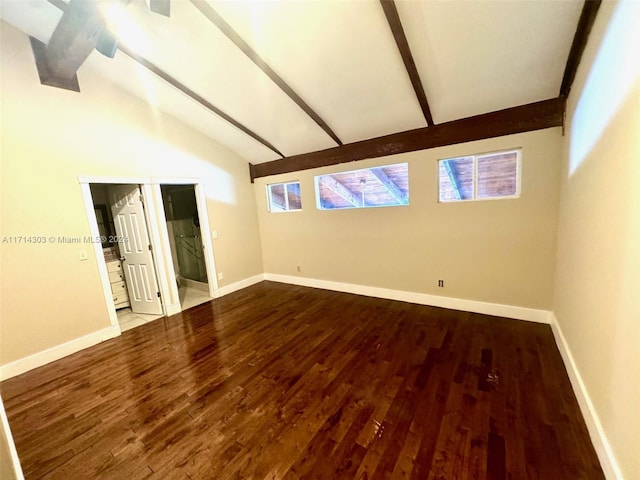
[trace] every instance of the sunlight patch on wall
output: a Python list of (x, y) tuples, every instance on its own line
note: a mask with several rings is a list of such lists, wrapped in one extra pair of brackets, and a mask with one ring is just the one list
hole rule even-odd
[(207, 172), (207, 176), (202, 179), (205, 185), (205, 192), (207, 199), (212, 199), (212, 200), (232, 205), (237, 203), (235, 188), (233, 179), (231, 175), (225, 171), (217, 167), (210, 165)]
[(145, 93), (145, 99), (150, 105), (156, 109), (158, 104), (157, 96), (157, 92), (152, 79), (151, 76), (152, 75), (143, 65), (137, 64), (136, 69), (139, 79)]
[(236, 188), (232, 174), (204, 159), (174, 147), (168, 144), (152, 140), (147, 148), (148, 158), (153, 158), (153, 162), (163, 166), (158, 171), (157, 176), (184, 177), (199, 177), (203, 183), (207, 199), (231, 205), (237, 204)]
[(621, 2), (616, 8), (577, 105), (571, 128), (571, 139), (569, 165), (569, 177), (573, 174), (591, 151), (633, 87), (640, 79), (640, 56), (637, 49), (640, 44), (640, 2), (631, 0)]
[[(113, 134), (114, 138), (122, 139), (120, 143), (130, 148), (111, 152), (106, 156), (93, 156), (89, 163), (83, 151), (72, 157), (80, 161), (73, 167), (87, 175), (100, 176), (125, 176), (163, 178), (199, 178), (204, 185), (206, 197), (211, 200), (231, 205), (237, 204), (237, 192), (233, 174), (196, 153), (188, 151), (164, 139), (149, 135), (148, 131), (127, 125)], [(248, 182), (248, 170), (246, 177)]]
[(232, 174), (208, 161), (203, 158), (191, 154), (164, 143), (156, 142), (157, 155), (150, 155), (158, 163), (164, 164), (162, 170), (167, 172), (168, 176), (181, 177), (191, 177), (196, 176), (200, 178), (204, 184), (205, 192), (207, 198), (218, 202), (233, 205), (237, 204), (236, 188)]

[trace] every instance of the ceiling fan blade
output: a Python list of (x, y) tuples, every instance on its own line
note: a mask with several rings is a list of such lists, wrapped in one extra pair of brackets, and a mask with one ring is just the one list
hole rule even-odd
[[(39, 76), (42, 84), (78, 91), (79, 87), (76, 72), (95, 48), (101, 53), (113, 59), (117, 49), (118, 39), (107, 27), (97, 2), (82, 0), (70, 0), (47, 45), (42, 44), (35, 39), (31, 41)], [(130, 0), (111, 0), (125, 4)]]
[(90, 3), (76, 0), (70, 2), (54, 31), (46, 47), (46, 61), (48, 69), (53, 76), (65, 79), (70, 79), (94, 48), (102, 27), (102, 20)]
[(170, 0), (147, 0), (147, 4), (150, 10), (155, 13), (168, 17), (170, 16)]
[(95, 47), (97, 51), (106, 56), (110, 58), (114, 58), (116, 52), (118, 47), (118, 40), (115, 34), (108, 29), (103, 29), (98, 37)]

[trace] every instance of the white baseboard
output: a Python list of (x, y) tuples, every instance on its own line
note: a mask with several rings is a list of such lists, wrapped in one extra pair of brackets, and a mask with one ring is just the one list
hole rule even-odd
[(572, 355), (571, 350), (565, 338), (561, 328), (553, 311), (551, 314), (551, 326), (555, 339), (557, 345), (562, 357), (569, 377), (592, 441), (607, 480), (624, 480), (622, 473), (618, 465), (599, 418), (577, 366)]
[(419, 304), (472, 312), (548, 324), (550, 323), (550, 311), (477, 301), (412, 292), (360, 285), (292, 276), (266, 273), (263, 279), (278, 282), (355, 294)]
[(215, 292), (215, 298), (219, 298), (221, 297), (250, 286), (260, 282), (265, 279), (263, 274), (259, 274), (254, 276), (247, 278), (219, 288)]
[(192, 280), (184, 277), (179, 276), (179, 282), (181, 285), (205, 292), (205, 293), (209, 293), (209, 287), (208, 283), (204, 283), (199, 281)]
[[(112, 338), (119, 336), (121, 332), (118, 325), (113, 325), (106, 328), (37, 353), (12, 362), (5, 365), (0, 366), (0, 381), (8, 379), (72, 354)], [(259, 274), (217, 289), (215, 299), (260, 282), (264, 280), (264, 274)], [(167, 305), (167, 314), (172, 315), (181, 311), (180, 304)]]
[(120, 335), (121, 331), (118, 325), (105, 328), (76, 339), (72, 340), (37, 353), (9, 363), (0, 367), (0, 381), (8, 379), (72, 354), (84, 349)]

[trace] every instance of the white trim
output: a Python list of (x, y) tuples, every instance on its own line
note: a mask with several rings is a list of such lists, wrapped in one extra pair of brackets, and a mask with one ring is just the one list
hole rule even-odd
[(210, 291), (208, 284), (203, 282), (198, 281), (179, 276), (179, 281), (180, 285), (181, 285), (207, 293), (211, 292)]
[(197, 184), (202, 183), (202, 179), (198, 177), (152, 177), (150, 183), (154, 185), (193, 185)]
[[(269, 184), (266, 185), (267, 203), (268, 211), (271, 213), (281, 213), (298, 212), (302, 211), (302, 203), (300, 209), (290, 209), (287, 186), (294, 184), (298, 184), (298, 187), (301, 193), (302, 191), (301, 184), (299, 180), (293, 180), (286, 182), (281, 182)], [(273, 204), (273, 199), (272, 186), (282, 185), (283, 187), (285, 205), (283, 209), (275, 210), (272, 208)], [(299, 197), (302, 198), (302, 192)]]
[[(104, 254), (101, 243), (93, 242), (93, 245), (100, 277), (104, 297), (111, 326), (119, 327), (118, 321), (110, 283)], [(81, 183), (80, 185), (87, 217), (89, 224), (90, 233), (92, 238), (98, 238), (100, 234), (94, 209), (94, 206), (89, 183)]]
[[(442, 158), (437, 160), (436, 180), (438, 184), (437, 195), (437, 203), (448, 204), (488, 201), (500, 200), (517, 199), (521, 197), (522, 175), (522, 147), (516, 147), (516, 148), (483, 153), (477, 154), (465, 155), (449, 158)], [(478, 160), (483, 157), (487, 157), (509, 153), (516, 153), (516, 190), (515, 194), (506, 196), (498, 196), (477, 198), (478, 189)], [(463, 159), (466, 158), (473, 158), (473, 181), (472, 198), (464, 199), (440, 200), (440, 189), (439, 170), (441, 162), (455, 160)]]
[(320, 193), (319, 179), (321, 175), (316, 175), (318, 176), (314, 176), (314, 188), (316, 204), (316, 209), (322, 211)]
[(174, 303), (172, 304), (167, 304), (166, 307), (166, 314), (167, 316), (171, 316), (180, 313), (182, 310), (180, 303)]
[[(164, 212), (164, 201), (161, 190), (161, 185), (193, 185), (203, 245), (203, 251), (207, 276), (207, 282), (209, 286), (209, 295), (213, 298), (215, 298), (218, 287), (217, 275), (214, 252), (211, 235), (204, 184), (200, 178), (154, 178), (152, 187), (155, 193), (155, 199), (158, 203), (158, 207), (157, 211), (159, 234), (167, 245), (170, 243), (166, 216)], [(168, 278), (175, 278), (176, 274), (172, 261), (165, 264), (167, 270)], [(173, 281), (168, 287), (172, 293), (172, 298), (179, 298), (178, 288)], [(170, 315), (181, 312), (181, 307), (176, 311), (173, 305), (171, 309), (167, 308), (167, 315)]]
[(265, 275), (261, 274), (256, 275), (222, 287), (217, 290), (215, 296), (212, 298), (219, 298), (221, 297), (250, 286), (265, 280)]
[(97, 331), (28, 356), (4, 365), (0, 367), (0, 382), (57, 360), (120, 335), (122, 333), (118, 325), (107, 327)]
[(159, 208), (156, 208), (155, 188), (160, 188), (147, 184), (140, 184), (141, 193), (143, 197), (143, 209), (144, 209), (146, 225), (150, 243), (152, 246), (152, 255), (156, 279), (160, 293), (161, 308), (164, 315), (168, 315), (167, 307), (169, 296), (169, 288), (166, 275), (164, 275), (164, 268), (167, 264), (164, 257), (159, 229), (160, 219), (158, 213)]
[(551, 311), (551, 326), (555, 339), (557, 345), (562, 357), (566, 369), (596, 452), (605, 475), (608, 480), (623, 480), (623, 476), (599, 418), (596, 410), (590, 398), (589, 394), (562, 330), (554, 313)]
[(9, 454), (11, 461), (13, 471), (17, 480), (24, 480), (24, 476), (22, 470), (20, 462), (10, 428), (2, 400), (0, 396), (0, 422), (2, 425), (2, 430), (1, 434), (5, 436), (6, 444), (9, 450)]
[(200, 230), (202, 238), (206, 271), (209, 287), (209, 293), (211, 297), (215, 298), (219, 286), (217, 278), (217, 272), (216, 268), (214, 250), (212, 242), (208, 211), (204, 185), (202, 181), (198, 181), (194, 186), (198, 216), (200, 224)]
[(500, 304), (449, 297), (360, 285), (301, 277), (276, 274), (264, 273), (265, 280), (337, 291), (406, 302), (497, 316), (548, 324), (550, 323), (550, 311)]
[(163, 199), (160, 184), (152, 184), (151, 187), (153, 194), (154, 207), (157, 211), (157, 225), (160, 243), (158, 245), (165, 248), (169, 253), (168, 259), (172, 260), (162, 264), (166, 270), (163, 275), (158, 275), (164, 279), (161, 286), (161, 295), (163, 295), (165, 300), (166, 314), (168, 316), (181, 312), (178, 288), (174, 280), (170, 282), (166, 279), (175, 279), (176, 275), (171, 250)]

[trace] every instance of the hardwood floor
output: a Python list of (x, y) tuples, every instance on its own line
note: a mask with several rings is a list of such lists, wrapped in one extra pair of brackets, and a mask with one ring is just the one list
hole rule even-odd
[(264, 282), (179, 314), (147, 324), (99, 345), (4, 382), (1, 390), (26, 479), (311, 479), (353, 479), (410, 478), (430, 480), (503, 479), (604, 479), (549, 326), (277, 283)]

